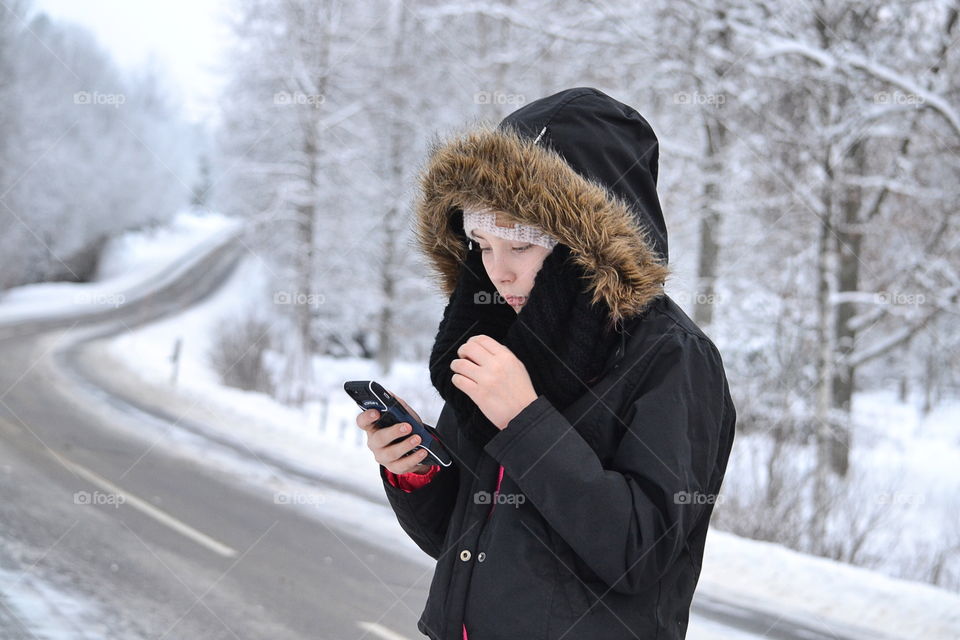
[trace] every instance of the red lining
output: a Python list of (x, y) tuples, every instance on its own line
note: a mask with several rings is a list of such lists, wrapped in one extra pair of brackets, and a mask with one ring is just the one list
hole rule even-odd
[(391, 485), (401, 489), (408, 493), (421, 487), (429, 483), (441, 467), (438, 465), (432, 465), (429, 471), (425, 474), (418, 474), (414, 472), (410, 472), (402, 474), (395, 474), (385, 468), (385, 474)]

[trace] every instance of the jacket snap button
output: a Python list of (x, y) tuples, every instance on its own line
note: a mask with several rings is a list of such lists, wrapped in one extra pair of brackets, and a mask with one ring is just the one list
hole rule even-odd
[(463, 561), (469, 561), (471, 557), (471, 552), (467, 549), (465, 549), (460, 552), (460, 559)]
[(485, 558), (485, 552), (479, 552), (477, 556), (478, 563), (479, 562), (483, 562)]

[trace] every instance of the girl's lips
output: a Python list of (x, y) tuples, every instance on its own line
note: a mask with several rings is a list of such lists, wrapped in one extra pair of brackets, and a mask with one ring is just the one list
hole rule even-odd
[(509, 305), (516, 306), (525, 302), (526, 301), (526, 297), (507, 296), (506, 299)]

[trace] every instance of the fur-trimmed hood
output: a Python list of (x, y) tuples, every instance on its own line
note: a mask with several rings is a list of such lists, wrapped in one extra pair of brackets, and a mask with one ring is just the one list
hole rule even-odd
[(446, 296), (452, 294), (468, 248), (462, 225), (462, 208), (488, 208), (504, 212), (512, 221), (536, 226), (571, 248), (571, 254), (588, 278), (593, 304), (605, 302), (611, 319), (618, 322), (642, 313), (650, 302), (664, 292), (662, 286), (669, 272), (666, 229), (656, 191), (658, 142), (651, 126), (638, 112), (596, 89), (580, 86), (534, 101), (506, 117), (497, 127), (484, 123), (446, 138), (435, 137), (420, 175), (415, 210), (415, 234), (420, 250), (426, 255)]

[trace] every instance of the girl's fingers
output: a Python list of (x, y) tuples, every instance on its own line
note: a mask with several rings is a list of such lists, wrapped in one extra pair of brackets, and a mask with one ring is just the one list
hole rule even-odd
[(388, 427), (377, 430), (368, 437), (372, 448), (377, 449), (388, 447), (390, 443), (399, 438), (409, 435), (411, 432), (409, 423), (399, 423)]
[(373, 425), (380, 417), (380, 412), (374, 409), (373, 409), (362, 412), (358, 415), (356, 421), (358, 427), (365, 431), (375, 431), (376, 429)]
[[(387, 461), (392, 463), (401, 461), (402, 456), (418, 445), (420, 442), (419, 436), (411, 436), (406, 438), (402, 441), (396, 444), (385, 447), (381, 450)], [(403, 457), (402, 462), (408, 459)]]
[(427, 457), (427, 451), (424, 449), (419, 449), (407, 458), (403, 458), (404, 461), (410, 461), (405, 463), (405, 465), (400, 467), (400, 471), (396, 471), (393, 473), (407, 473), (415, 471), (421, 465), (417, 464)]

